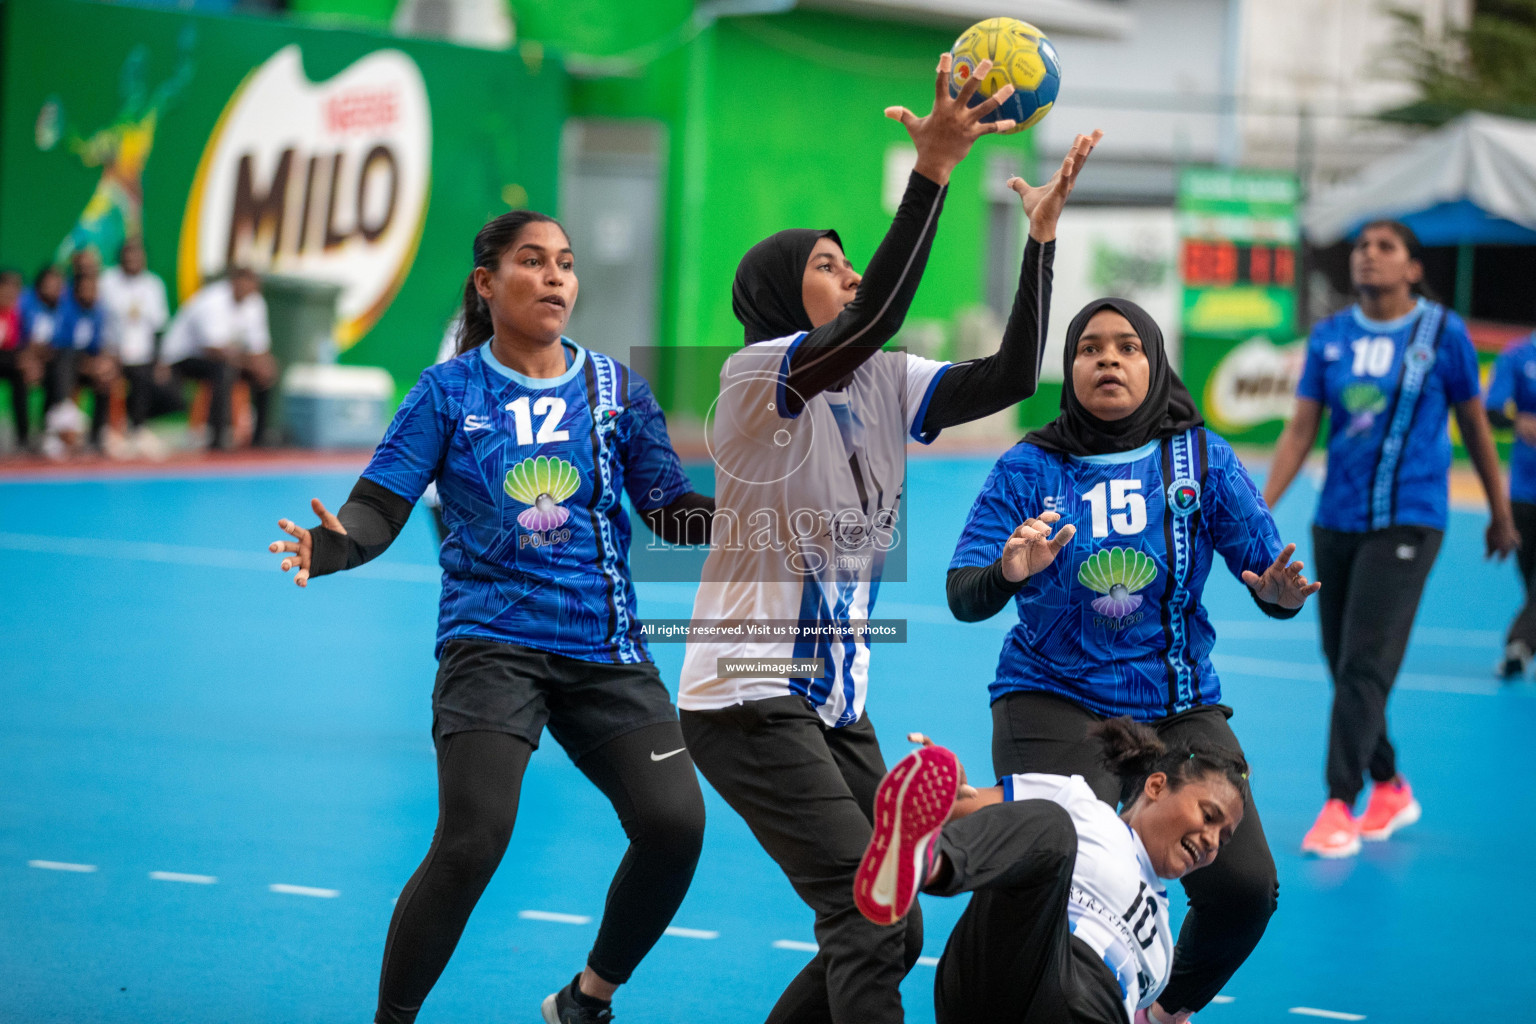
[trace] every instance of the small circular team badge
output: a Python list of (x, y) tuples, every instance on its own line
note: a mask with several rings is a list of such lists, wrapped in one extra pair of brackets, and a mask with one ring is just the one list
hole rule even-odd
[(1167, 507), (1178, 517), (1187, 517), (1199, 510), (1201, 491), (1199, 482), (1192, 478), (1182, 478), (1176, 480), (1167, 487), (1166, 498)]
[(1407, 357), (1414, 365), (1420, 368), (1426, 368), (1435, 361), (1435, 352), (1431, 349), (1419, 347), (1409, 348)]

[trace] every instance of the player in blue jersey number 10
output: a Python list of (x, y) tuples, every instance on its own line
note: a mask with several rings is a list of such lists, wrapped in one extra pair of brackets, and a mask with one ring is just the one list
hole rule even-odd
[[(1119, 781), (1103, 764), (1088, 729), (1104, 719), (1125, 715), (1148, 725), (1168, 744), (1201, 744), (1241, 755), (1209, 656), (1215, 637), (1200, 597), (1216, 553), (1249, 588), (1262, 611), (1275, 618), (1292, 617), (1320, 584), (1307, 582), (1241, 462), (1224, 440), (1205, 430), (1188, 392), (1167, 361), (1160, 328), (1138, 305), (1122, 299), (1099, 299), (1080, 311), (1067, 328), (1061, 414), (1002, 455), (983, 486), (957, 545), (947, 585), (950, 608), (966, 622), (988, 618), (1013, 599), (1020, 619), (1007, 636), (991, 688), (995, 775), (1028, 773), (1083, 777), (1103, 801), (1116, 803)], [(1257, 944), (1276, 903), (1276, 869), (1250, 794), (1243, 792), (1243, 822), (1218, 861), (1184, 880), (1190, 904), (1166, 990), (1147, 1012), (1153, 1021), (1182, 1020), (1206, 1005)]]
[[(1410, 786), (1398, 773), (1385, 713), (1424, 587), (1448, 523), (1448, 484), (1452, 450), (1447, 421), (1453, 410), (1492, 512), (1486, 536), (1488, 554), (1503, 557), (1520, 545), (1480, 393), (1477, 359), (1465, 326), (1457, 315), (1423, 295), (1423, 250), (1411, 229), (1393, 220), (1364, 225), (1350, 254), (1351, 279), (1359, 301), (1313, 326), (1293, 414), (1277, 444), (1264, 495), (1276, 505), (1315, 443), (1325, 407), (1330, 415), (1327, 470), (1313, 527), (1314, 564), (1330, 587), (1318, 603), (1323, 647), (1335, 687), (1325, 770), (1328, 798), (1301, 844), (1304, 852), (1330, 858), (1353, 856), (1364, 840), (1382, 840), (1418, 819), (1421, 810)], [(1373, 783), (1367, 807), (1358, 819), (1352, 809), (1368, 774)]]
[(422, 372), (346, 502), (335, 516), (313, 500), (321, 525), (307, 530), (284, 518), (278, 525), (294, 539), (270, 545), (302, 587), (314, 576), (357, 566), (381, 553), (400, 532), (416, 499), (435, 480), (445, 524), (432, 731), (438, 755), (439, 821), (430, 849), (397, 901), (385, 946), (376, 1022), (411, 1022), (448, 961), (470, 914), (508, 846), (525, 769), (546, 725), (574, 762), (609, 797), (631, 843), (607, 896), (605, 912), (585, 969), (541, 1006), (546, 1024), (593, 1024), (611, 1019), (610, 999), (662, 934), (687, 891), (701, 847), (705, 808), (674, 708), (641, 637), (628, 560), (630, 525), (622, 499), (626, 491), (650, 527), (672, 543), (707, 543), (714, 503), (692, 492), (668, 439), (664, 418), (646, 383), (622, 364), (561, 336), (577, 296), (574, 255), (562, 226), (543, 214), (516, 210), (487, 223), (474, 240), (474, 269), (466, 283), (457, 356)]

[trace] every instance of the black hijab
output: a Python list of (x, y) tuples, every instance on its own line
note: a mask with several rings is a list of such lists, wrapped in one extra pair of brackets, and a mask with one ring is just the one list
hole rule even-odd
[[(1075, 316), (1067, 330), (1064, 351), (1064, 375), (1060, 415), (1046, 426), (1026, 434), (1024, 440), (1048, 451), (1080, 456), (1100, 455), (1133, 450), (1151, 441), (1174, 436), (1204, 423), (1185, 385), (1168, 364), (1162, 333), (1150, 315), (1138, 305), (1126, 299), (1102, 298), (1089, 303)], [(1150, 368), (1147, 394), (1138, 409), (1118, 421), (1104, 421), (1092, 415), (1080, 402), (1073, 389), (1073, 365), (1079, 340), (1093, 315), (1108, 308), (1125, 317), (1141, 340)]]
[(746, 344), (783, 337), (812, 329), (802, 298), (805, 267), (818, 240), (831, 237), (841, 248), (840, 238), (834, 230), (789, 229), (778, 232), (749, 249), (738, 266), (732, 290), (733, 313), (745, 328)]

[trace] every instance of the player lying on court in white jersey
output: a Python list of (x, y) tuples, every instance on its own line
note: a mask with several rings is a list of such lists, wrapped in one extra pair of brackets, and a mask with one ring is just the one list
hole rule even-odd
[(1105, 765), (1121, 779), (1121, 812), (1099, 799), (1080, 776), (1033, 774), (1006, 775), (997, 787), (971, 788), (954, 753), (915, 733), (911, 738), (925, 744), (889, 771), (876, 794), (874, 835), (860, 865), (853, 894), (861, 912), (877, 924), (896, 924), (911, 910), (919, 890), (944, 897), (972, 891), (972, 900), (956, 925), (937, 968), (935, 999), (938, 1024), (1009, 1021), (1025, 1024), (1141, 1024), (1170, 975), (1173, 943), (1163, 879), (1176, 879), (1213, 862), (1242, 820), (1249, 767), (1239, 755), (1210, 745), (1167, 746), (1151, 728), (1122, 717), (1098, 722), (1088, 731), (1103, 744)]

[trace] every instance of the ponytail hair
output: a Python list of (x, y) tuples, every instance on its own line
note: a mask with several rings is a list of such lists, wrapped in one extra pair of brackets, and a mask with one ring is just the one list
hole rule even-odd
[(473, 247), (473, 266), (464, 286), (459, 331), (454, 354), (460, 355), (485, 342), (493, 335), (494, 329), (487, 303), (475, 287), (473, 269), (483, 268), (492, 271), (498, 270), (500, 257), (514, 244), (527, 225), (541, 222), (553, 224), (564, 232), (563, 226), (554, 218), (536, 211), (519, 209), (501, 215), (486, 223), (475, 236)]
[[(1417, 261), (1425, 269), (1425, 247), (1411, 227), (1401, 221), (1390, 219), (1378, 219), (1363, 224), (1355, 236), (1357, 240), (1369, 229), (1381, 229), (1389, 231), (1396, 235), (1407, 251), (1410, 259)], [(1411, 293), (1437, 303), (1440, 299), (1427, 284), (1422, 275), (1420, 281), (1410, 286)]]
[(1103, 744), (1103, 763), (1121, 779), (1121, 808), (1130, 808), (1141, 795), (1148, 777), (1160, 772), (1166, 775), (1173, 791), (1187, 783), (1213, 776), (1226, 779), (1241, 796), (1246, 794), (1249, 769), (1245, 759), (1237, 754), (1205, 744), (1165, 744), (1152, 729), (1123, 716), (1093, 724), (1087, 733)]

